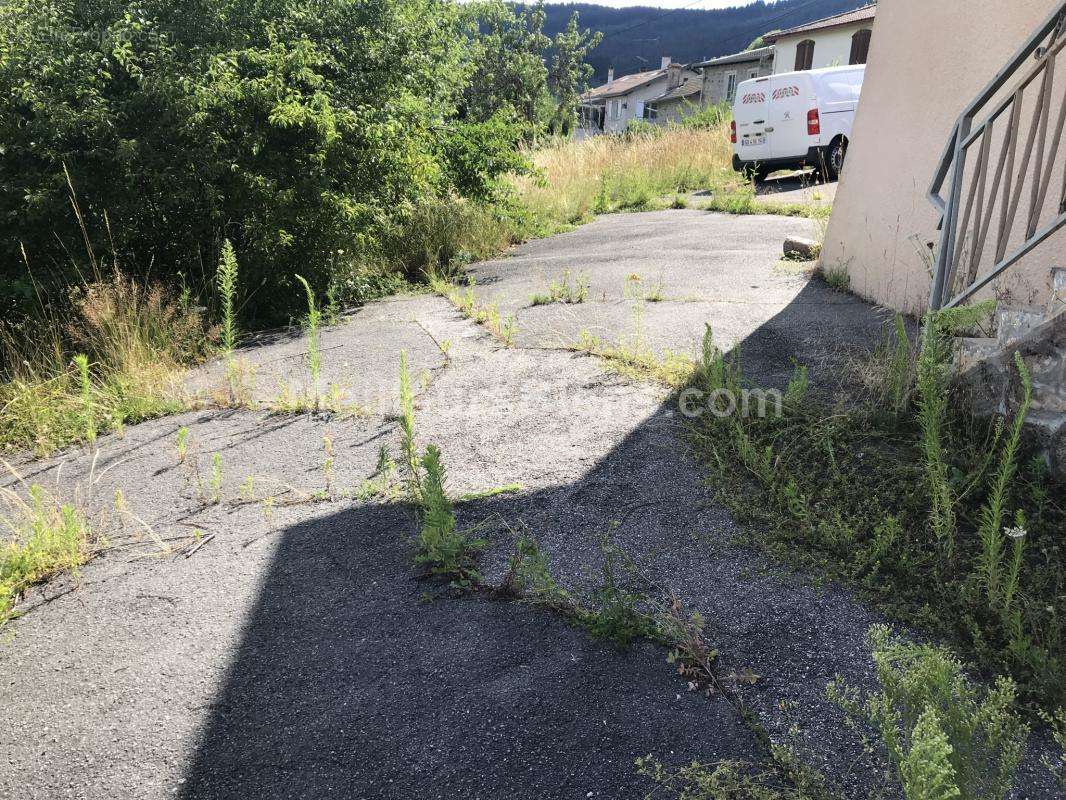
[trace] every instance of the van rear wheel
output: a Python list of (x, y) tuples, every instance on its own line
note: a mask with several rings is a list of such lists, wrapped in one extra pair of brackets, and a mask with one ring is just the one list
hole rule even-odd
[(838, 138), (824, 151), (822, 156), (823, 164), (823, 170), (829, 180), (838, 180), (842, 171), (847, 150), (847, 140), (843, 138)]

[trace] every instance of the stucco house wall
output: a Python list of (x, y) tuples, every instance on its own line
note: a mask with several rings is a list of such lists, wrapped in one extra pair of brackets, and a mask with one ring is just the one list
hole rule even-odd
[[(948, 0), (934, 4), (923, 0), (881, 0), (862, 94), (850, 146), (823, 247), (823, 264), (847, 268), (854, 292), (877, 303), (909, 313), (920, 313), (927, 306), (931, 281), (927, 265), (929, 244), (937, 240), (938, 215), (925, 196), (957, 117), (1042, 22), (1058, 7), (1060, 0)], [(1040, 304), (1048, 297), (1051, 266), (1066, 266), (1061, 232), (1028, 256), (1024, 268), (1010, 270), (995, 287), (996, 294), (1014, 304)], [(1051, 186), (1062, 186), (1062, 157)]]
[(730, 74), (735, 74), (737, 84), (755, 77), (763, 77), (772, 73), (772, 63), (768, 60), (762, 62), (754, 61), (718, 66), (709, 66), (704, 68), (703, 83), (703, 97), (702, 104), (706, 106), (715, 105), (721, 102), (733, 99), (727, 97), (728, 81), (726, 77)]
[[(874, 25), (873, 20), (824, 30), (781, 37), (775, 40), (776, 49), (775, 53), (774, 74), (794, 71), (795, 67), (797, 44), (808, 39), (815, 41), (812, 69), (816, 69), (833, 66), (847, 66), (850, 62), (853, 35), (863, 29), (873, 29)], [(878, 26), (878, 35), (880, 35), (880, 26)], [(878, 19), (881, 13), (879, 9)]]

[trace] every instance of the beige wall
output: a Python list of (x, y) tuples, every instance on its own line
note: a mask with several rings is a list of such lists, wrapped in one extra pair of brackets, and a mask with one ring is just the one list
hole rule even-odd
[(772, 62), (768, 57), (760, 61), (751, 61), (726, 65), (705, 67), (703, 73), (703, 90), (702, 105), (707, 106), (713, 105), (726, 100), (733, 100), (726, 97), (728, 85), (727, 75), (735, 74), (737, 84), (750, 79), (755, 72), (755, 77), (762, 77), (772, 73)]
[(849, 66), (853, 34), (862, 29), (873, 28), (872, 20), (864, 22), (805, 34), (780, 38), (775, 41), (775, 74), (794, 71), (795, 67), (797, 45), (802, 41), (809, 39), (815, 42), (812, 68), (816, 69), (833, 66)]
[[(930, 278), (919, 248), (936, 238), (938, 217), (925, 195), (958, 115), (1057, 6), (1061, 0), (946, 0), (934, 4), (924, 0), (880, 0), (861, 101), (823, 252), (824, 264), (847, 266), (854, 291), (873, 301), (911, 313), (921, 312), (928, 301)], [(1010, 271), (996, 287), (996, 294), (1014, 304), (1039, 303), (1046, 297), (1050, 266), (1066, 266), (1066, 233), (1060, 232), (1027, 259), (1024, 269)], [(1062, 186), (1061, 168), (1052, 186)]]

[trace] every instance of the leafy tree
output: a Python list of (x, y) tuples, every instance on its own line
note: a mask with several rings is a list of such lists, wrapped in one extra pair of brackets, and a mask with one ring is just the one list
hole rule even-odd
[(474, 53), (472, 78), (465, 91), (466, 113), (475, 121), (484, 121), (501, 112), (509, 112), (522, 122), (530, 136), (534, 135), (540, 123), (538, 108), (547, 88), (547, 69), (544, 62), (544, 54), (552, 42), (543, 32), (545, 14), (542, 3), (529, 7), (511, 7), (497, 0), (471, 6), (471, 12), (480, 32), (473, 43)]
[(460, 111), (477, 62), (470, 18), (449, 0), (137, 0), (0, 0), (0, 160), (0, 278), (13, 283), (25, 279), (22, 246), (38, 280), (51, 276), (58, 285), (93, 256), (72, 256), (82, 241), (81, 224), (71, 212), (70, 194), (76, 195), (88, 244), (96, 255), (120, 258), (125, 269), (159, 276), (202, 274), (207, 285), (225, 239), (233, 242), (250, 306), (264, 319), (285, 318), (299, 298), (290, 276), (299, 270), (321, 292), (334, 271), (381, 259), (383, 231), (396, 227), (412, 209), (432, 197), (492, 198), (502, 174), (523, 166), (517, 150), (521, 130), (493, 111), (473, 118)]
[(568, 135), (572, 129), (581, 95), (587, 88), (594, 70), (586, 61), (589, 52), (598, 45), (602, 38), (602, 34), (580, 29), (578, 12), (574, 10), (565, 29), (556, 35), (553, 42), (553, 53), (549, 78), (549, 88), (557, 104), (551, 124), (556, 132)]

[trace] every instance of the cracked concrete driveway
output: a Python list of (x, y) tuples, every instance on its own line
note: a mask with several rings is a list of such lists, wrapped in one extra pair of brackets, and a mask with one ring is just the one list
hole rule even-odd
[[(723, 341), (743, 340), (748, 367), (774, 379), (788, 373), (794, 358), (828, 366), (839, 361), (842, 340), (864, 349), (877, 340), (881, 319), (870, 307), (775, 265), (781, 237), (802, 229), (802, 220), (665, 212), (607, 217), (564, 236), (523, 245), (505, 259), (475, 266), (479, 293), (518, 315), (521, 347), (506, 350), (439, 298), (423, 296), (372, 303), (323, 333), (324, 381), (342, 382), (364, 410), (359, 416), (272, 416), (256, 411), (197, 411), (132, 427), (122, 436), (103, 439), (97, 456), (80, 450), (18, 465), (24, 478), (86, 497), (111, 545), (73, 581), (57, 581), (26, 598), (26, 615), (5, 628), (0, 659), (4, 717), (0, 732), (0, 796), (16, 798), (631, 798), (653, 788), (634, 771), (633, 759), (652, 752), (670, 766), (725, 758), (764, 759), (763, 745), (727, 702), (687, 693), (658, 647), (643, 643), (622, 652), (535, 608), (488, 598), (443, 596), (411, 565), (416, 519), (404, 504), (354, 499), (350, 493), (374, 474), (382, 447), (400, 453), (393, 414), (400, 349), (409, 352), (419, 383), (418, 441), (441, 446), (454, 496), (518, 482), (522, 491), (459, 504), (459, 519), (490, 539), (484, 575), (498, 581), (519, 528), (537, 536), (560, 583), (578, 593), (594, 587), (601, 566), (598, 539), (608, 527), (648, 580), (674, 591), (708, 618), (707, 633), (729, 669), (749, 668), (763, 677), (743, 697), (775, 742), (799, 725), (798, 748), (847, 797), (862, 797), (880, 775), (852, 765), (862, 748), (824, 697), (824, 685), (836, 672), (867, 685), (873, 672), (862, 638), (876, 617), (839, 589), (816, 591), (735, 543), (735, 523), (710, 500), (662, 389), (620, 380), (590, 358), (550, 347), (586, 328), (612, 339), (632, 333), (633, 315), (621, 292), (628, 273), (663, 279), (667, 301), (649, 305), (642, 324), (654, 347), (690, 351), (709, 322)], [(305, 385), (299, 335), (266, 336), (242, 352), (257, 369), (257, 394)], [(564, 268), (590, 273), (593, 296), (582, 306), (528, 308), (528, 295)], [(220, 455), (223, 503), (205, 505), (200, 487)], [(189, 377), (192, 385), (206, 390), (221, 378), (217, 364)], [(180, 465), (173, 442), (182, 425), (191, 430), (189, 457)], [(1028, 797), (1053, 796), (1028, 772)], [(114, 490), (124, 491), (131, 514), (113, 512)], [(332, 442), (334, 470), (327, 485), (324, 436)]]

